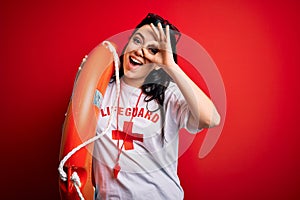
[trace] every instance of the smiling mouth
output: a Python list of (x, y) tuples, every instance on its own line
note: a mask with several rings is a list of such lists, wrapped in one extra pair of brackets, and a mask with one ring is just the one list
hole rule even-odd
[(136, 59), (130, 56), (129, 55), (129, 60), (132, 65), (137, 66), (143, 65), (143, 63)]

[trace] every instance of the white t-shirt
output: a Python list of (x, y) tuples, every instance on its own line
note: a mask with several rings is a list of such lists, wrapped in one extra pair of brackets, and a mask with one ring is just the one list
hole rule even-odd
[[(97, 134), (101, 133), (107, 126), (109, 117), (114, 111), (115, 113), (111, 126), (107, 133), (95, 142), (93, 157), (93, 170), (95, 181), (95, 199), (100, 200), (109, 199), (136, 200), (176, 200), (183, 199), (183, 191), (177, 174), (178, 144), (178, 133), (180, 128), (186, 128), (189, 132), (194, 133), (200, 132), (196, 127), (187, 127), (187, 123), (190, 113), (186, 101), (175, 83), (171, 82), (165, 93), (164, 107), (165, 117), (164, 121), (158, 105), (154, 99), (147, 104), (144, 100), (146, 94), (141, 94), (141, 89), (129, 86), (121, 78), (121, 91), (118, 109), (112, 105), (116, 96), (116, 86), (115, 82), (109, 84), (100, 107), (100, 114), (97, 129)], [(113, 175), (113, 169), (117, 162), (118, 154), (119, 156), (119, 165), (121, 169), (116, 179)], [(162, 126), (164, 123), (164, 137), (162, 137)], [(121, 153), (117, 152), (122, 147)], [(117, 125), (119, 132), (117, 132)]]

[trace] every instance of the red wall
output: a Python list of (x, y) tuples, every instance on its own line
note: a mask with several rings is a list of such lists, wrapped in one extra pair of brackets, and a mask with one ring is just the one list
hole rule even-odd
[(299, 2), (290, 0), (265, 2), (245, 0), (241, 1), (168, 1), (107, 1), (107, 3), (99, 1), (22, 1), (12, 0), (0, 3), (0, 43), (1, 127), (1, 190), (4, 195), (3, 199), (58, 199), (58, 158), (62, 125), (76, 72), (83, 56), (104, 39), (123, 31), (133, 28), (148, 12), (155, 12), (169, 19), (185, 34), (191, 37), (203, 46), (214, 60), (223, 79), (226, 91), (227, 111), (221, 136), (213, 151), (203, 159), (198, 158), (199, 149), (203, 138), (203, 134), (196, 137), (188, 150), (179, 158), (179, 172), (186, 199), (299, 199), (300, 166), (299, 157), (299, 142), (300, 138), (298, 129), (300, 108), (299, 103), (299, 76), (300, 72), (299, 53)]

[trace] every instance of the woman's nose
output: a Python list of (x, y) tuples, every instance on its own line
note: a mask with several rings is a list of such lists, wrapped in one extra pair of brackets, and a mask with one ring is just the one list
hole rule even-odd
[(139, 47), (141, 48), (137, 49), (136, 54), (141, 57), (144, 57), (144, 48), (143, 47)]

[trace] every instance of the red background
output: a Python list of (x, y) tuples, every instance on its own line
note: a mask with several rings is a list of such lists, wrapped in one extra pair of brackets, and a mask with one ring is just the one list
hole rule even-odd
[(299, 34), (299, 2), (290, 0), (280, 1), (202, 1), (117, 1), (36, 1), (32, 0), (24, 1), (11, 0), (0, 2), (0, 39), (1, 131), (1, 199), (59, 199), (58, 186), (58, 158), (62, 125), (77, 68), (82, 58), (86, 54), (101, 41), (115, 34), (132, 28), (149, 12), (155, 12), (165, 17), (175, 24), (184, 33), (199, 42), (211, 55), (218, 67), (223, 79), (227, 96), (227, 114), (223, 131), (220, 139), (211, 153), (205, 159), (198, 159), (198, 152), (202, 139), (201, 135), (197, 136), (192, 145), (179, 160), (179, 172), (186, 199), (300, 199), (299, 144), (300, 138), (298, 129), (300, 108), (299, 103)]

